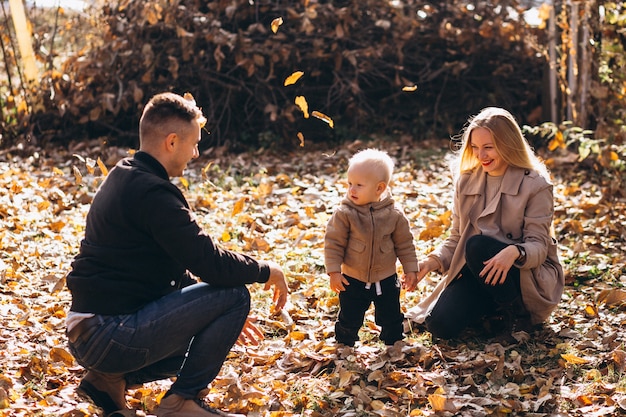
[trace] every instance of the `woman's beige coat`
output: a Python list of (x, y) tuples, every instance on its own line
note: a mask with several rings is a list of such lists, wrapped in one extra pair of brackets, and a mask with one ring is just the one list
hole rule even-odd
[(434, 306), (443, 290), (458, 274), (465, 263), (465, 244), (469, 237), (480, 234), (485, 230), (500, 230), (497, 234), (491, 236), (501, 241), (511, 244), (518, 244), (524, 247), (527, 257), (523, 265), (519, 265), (522, 297), (534, 323), (541, 323), (549, 316), (560, 300), (564, 285), (563, 271), (557, 255), (557, 245), (551, 233), (554, 206), (552, 185), (534, 171), (509, 166), (503, 177), (501, 187), (495, 198), (485, 206), (484, 193), (486, 182), (486, 175), (480, 167), (471, 172), (461, 174), (455, 189), (452, 223), (450, 235), (442, 245), (428, 256), (437, 259), (440, 265), (439, 272), (446, 274), (436, 286), (432, 293), (407, 312), (406, 316), (419, 323), (423, 322)]

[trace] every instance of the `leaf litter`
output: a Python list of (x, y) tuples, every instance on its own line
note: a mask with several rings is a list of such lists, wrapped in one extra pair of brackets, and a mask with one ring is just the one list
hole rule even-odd
[[(626, 412), (626, 351), (624, 326), (626, 322), (624, 201), (603, 194), (603, 188), (580, 172), (554, 167), (556, 204), (555, 227), (568, 282), (561, 304), (540, 332), (514, 334), (517, 341), (509, 345), (474, 337), (448, 342), (433, 340), (428, 332), (412, 323), (405, 341), (387, 349), (380, 341), (371, 309), (368, 313), (356, 349), (338, 348), (332, 341), (339, 300), (329, 288), (323, 265), (323, 238), (326, 221), (346, 191), (345, 166), (350, 154), (370, 144), (357, 141), (333, 150), (308, 145), (288, 154), (268, 151), (235, 155), (213, 148), (191, 164), (184, 180), (178, 180), (204, 228), (224, 247), (280, 262), (288, 275), (291, 294), (284, 312), (270, 312), (271, 293), (253, 284), (252, 313), (266, 336), (258, 347), (236, 345), (206, 395), (215, 407), (256, 417), (317, 416), (543, 416), (547, 415), (616, 416)], [(0, 244), (0, 322), (0, 416), (50, 416), (75, 417), (97, 415), (98, 409), (73, 394), (83, 372), (67, 350), (63, 324), (71, 301), (64, 279), (84, 231), (84, 220), (93, 194), (107, 172), (126, 150), (83, 146), (70, 151), (56, 150), (40, 155), (21, 157), (6, 154), (0, 165)], [(451, 179), (443, 160), (448, 141), (423, 143), (419, 152), (407, 137), (394, 142), (380, 140), (376, 143), (397, 159), (392, 193), (411, 221), (419, 257), (425, 256), (444, 239), (450, 221)], [(129, 404), (148, 415), (171, 382), (159, 381), (128, 392)], [(408, 309), (430, 290), (439, 277), (432, 275), (421, 282), (417, 291), (402, 294), (403, 308)]]

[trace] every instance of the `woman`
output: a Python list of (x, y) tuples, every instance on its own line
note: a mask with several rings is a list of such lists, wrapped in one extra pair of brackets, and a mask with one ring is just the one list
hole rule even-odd
[(513, 116), (505, 109), (489, 107), (470, 120), (462, 135), (462, 145), (453, 166), (455, 189), (452, 225), (449, 237), (419, 265), (418, 281), (433, 270), (446, 274), (430, 295), (408, 312), (407, 317), (419, 323), (424, 322), (433, 336), (446, 339), (455, 338), (467, 327), (479, 324), (483, 318), (507, 317), (510, 331), (519, 330), (521, 324), (525, 331), (546, 319), (560, 300), (564, 284), (563, 270), (558, 259), (556, 242), (551, 233), (553, 212), (553, 189), (547, 169), (530, 148)]

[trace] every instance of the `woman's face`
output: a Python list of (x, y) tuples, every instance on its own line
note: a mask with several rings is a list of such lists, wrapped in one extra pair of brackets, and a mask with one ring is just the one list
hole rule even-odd
[(470, 132), (470, 145), (474, 155), (478, 160), (487, 174), (493, 176), (500, 176), (504, 174), (508, 166), (508, 165), (496, 150), (493, 141), (492, 133), (488, 129), (481, 127), (477, 127)]

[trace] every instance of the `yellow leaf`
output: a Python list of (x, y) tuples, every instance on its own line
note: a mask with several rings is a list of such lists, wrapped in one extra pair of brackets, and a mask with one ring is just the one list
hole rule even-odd
[(186, 178), (182, 177), (180, 177), (180, 181), (183, 186), (187, 189), (189, 188), (189, 182)]
[(580, 364), (585, 364), (589, 362), (588, 360), (580, 357), (578, 357), (572, 354), (561, 354), (561, 357), (567, 362), (571, 364), (579, 365)]
[(247, 198), (243, 197), (236, 202), (233, 208), (233, 210), (231, 214), (233, 217), (238, 214), (242, 212), (244, 208), (244, 206), (246, 199)]
[(313, 111), (311, 114), (312, 116), (317, 118), (327, 123), (328, 123), (331, 128), (334, 128), (334, 121), (328, 116), (318, 111)]
[(446, 411), (456, 411), (456, 407), (452, 400), (448, 399), (443, 395), (439, 394), (432, 394), (428, 396), (428, 400), (431, 406), (435, 412)]
[(295, 99), (295, 103), (298, 107), (303, 113), (304, 114), (304, 118), (309, 118), (308, 104), (304, 96), (297, 96)]
[(438, 237), (442, 235), (444, 231), (444, 228), (440, 225), (431, 225), (421, 230), (419, 237), (420, 240), (430, 240)]
[(304, 147), (304, 136), (302, 132), (298, 132), (297, 135), (297, 136), (299, 140), (300, 147)]
[(231, 240), (231, 238), (230, 233), (229, 233), (226, 231), (225, 230), (222, 234), (221, 240), (224, 242), (227, 242)]
[(304, 74), (304, 72), (302, 71), (296, 71), (286, 78), (284, 82), (284, 86), (287, 86), (295, 84)]
[(305, 339), (306, 338), (306, 334), (303, 332), (297, 331), (293, 331), (289, 333), (289, 337), (294, 340), (301, 341)]
[(404, 86), (402, 89), (402, 91), (409, 92), (413, 92), (417, 90), (418, 89), (417, 85), (413, 85), (411, 86)]
[(595, 305), (588, 304), (585, 308), (584, 310), (585, 314), (589, 317), (596, 317), (598, 312), (598, 311)]
[(86, 161), (86, 167), (89, 174), (93, 175), (95, 169), (96, 161), (90, 158), (87, 158)]
[(278, 17), (278, 18), (273, 19), (271, 23), (271, 29), (273, 33), (277, 33), (279, 26), (283, 25), (283, 21), (282, 17)]
[(80, 171), (76, 166), (72, 166), (73, 171), (75, 178), (77, 186), (78, 185), (82, 183), (82, 175)]
[(555, 135), (551, 140), (548, 145), (548, 150), (553, 151), (559, 147), (563, 148), (565, 147), (565, 143), (563, 135), (561, 131), (557, 131)]
[(54, 174), (59, 175), (64, 175), (64, 172), (60, 169), (56, 167), (55, 168), (54, 166), (52, 170)]
[(57, 347), (53, 347), (50, 351), (50, 357), (53, 362), (62, 362), (68, 366), (72, 366), (74, 362), (74, 358), (69, 352), (62, 348)]
[(97, 164), (101, 171), (104, 177), (108, 175), (108, 170), (104, 163), (103, 162), (100, 157), (98, 157), (97, 162)]

